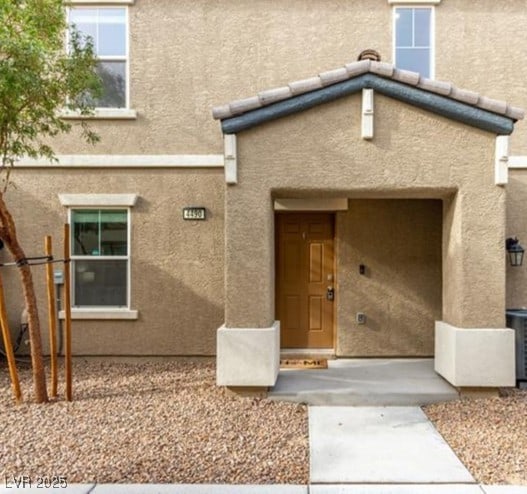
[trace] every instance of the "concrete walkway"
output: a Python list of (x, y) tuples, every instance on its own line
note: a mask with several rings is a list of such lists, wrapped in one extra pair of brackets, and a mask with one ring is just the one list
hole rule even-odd
[(276, 384), (269, 393), (269, 398), (280, 400), (306, 403), (310, 405), (359, 406), (415, 406), (457, 399), (458, 395), (456, 390), (434, 371), (433, 359), (339, 359), (328, 361), (328, 369), (314, 370), (281, 370)]
[(368, 484), (372, 483), (387, 484), (474, 484), (475, 480), (436, 430), (423, 412), (419, 407), (309, 407), (310, 472), (310, 483), (315, 484)]

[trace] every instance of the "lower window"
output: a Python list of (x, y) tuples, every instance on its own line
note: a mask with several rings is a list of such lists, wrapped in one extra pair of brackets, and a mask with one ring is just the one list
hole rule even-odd
[(71, 252), (73, 281), (72, 306), (78, 308), (128, 308), (130, 279), (129, 274), (129, 209), (93, 209), (75, 208), (70, 211), (71, 235)]

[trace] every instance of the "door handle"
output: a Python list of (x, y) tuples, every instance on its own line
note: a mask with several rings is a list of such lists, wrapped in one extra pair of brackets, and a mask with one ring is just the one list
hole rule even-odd
[(326, 296), (327, 300), (330, 301), (334, 301), (335, 291), (334, 293), (334, 288), (331, 286), (330, 285), (327, 289)]

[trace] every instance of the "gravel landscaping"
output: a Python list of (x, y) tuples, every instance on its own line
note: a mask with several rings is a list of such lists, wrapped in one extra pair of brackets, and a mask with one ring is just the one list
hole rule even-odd
[(504, 484), (527, 485), (527, 390), (505, 390), (500, 397), (481, 399), (463, 399), (452, 402), (431, 405), (424, 408), (425, 412), (448, 443), (477, 481), (486, 484)]
[(65, 476), (68, 483), (261, 483), (307, 483), (309, 470), (307, 406), (253, 398), (242, 398), (215, 386), (215, 368), (213, 362), (191, 362), (169, 361), (143, 363), (116, 363), (76, 360), (73, 368), (74, 402), (65, 402), (62, 397), (55, 403), (40, 405), (27, 402), (31, 392), (30, 369), (20, 369), (21, 381), (26, 402), (20, 406), (14, 405), (6, 364), (0, 364), (0, 479), (26, 475), (34, 479), (40, 477)]
[[(309, 480), (309, 457), (307, 406), (236, 395), (215, 386), (215, 367), (212, 361), (180, 361), (170, 360), (132, 363), (85, 360), (76, 360), (73, 367), (74, 401), (69, 403), (60, 398), (54, 403), (37, 405), (30, 402), (32, 385), (29, 366), (19, 365), (21, 382), (26, 402), (18, 406), (14, 404), (7, 369), (4, 363), (0, 363), (0, 479), (26, 475), (33, 479), (65, 476), (68, 483), (285, 483), (306, 484)], [(481, 399), (464, 399), (424, 407), (425, 413), (479, 483), (527, 485), (527, 390), (506, 390), (500, 397)]]

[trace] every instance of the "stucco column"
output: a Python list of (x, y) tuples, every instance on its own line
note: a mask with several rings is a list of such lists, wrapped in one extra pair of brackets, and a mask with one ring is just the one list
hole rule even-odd
[(270, 194), (267, 190), (250, 189), (241, 185), (227, 187), (225, 210), (225, 322), (228, 327), (269, 327), (274, 322), (274, 213)]
[(219, 385), (235, 386), (273, 386), (278, 375), (280, 346), (279, 323), (274, 320), (274, 213), (270, 192), (264, 188), (250, 187), (243, 181), (237, 185), (227, 187), (225, 203), (225, 325), (218, 330), (217, 349), (217, 381)]
[(488, 185), (480, 189), (460, 190), (453, 196), (444, 201), (443, 220), (443, 321), (436, 321), (435, 342), (435, 370), (453, 384), (460, 387), (512, 386), (515, 382), (514, 331), (505, 328), (505, 191), (502, 187)]
[(443, 321), (458, 327), (469, 328), (473, 327), (486, 328), (504, 327), (505, 321), (505, 249), (504, 245), (505, 225), (505, 192), (503, 188), (494, 186), (484, 193), (480, 190), (469, 191), (460, 189), (454, 196), (444, 200), (443, 223)]

